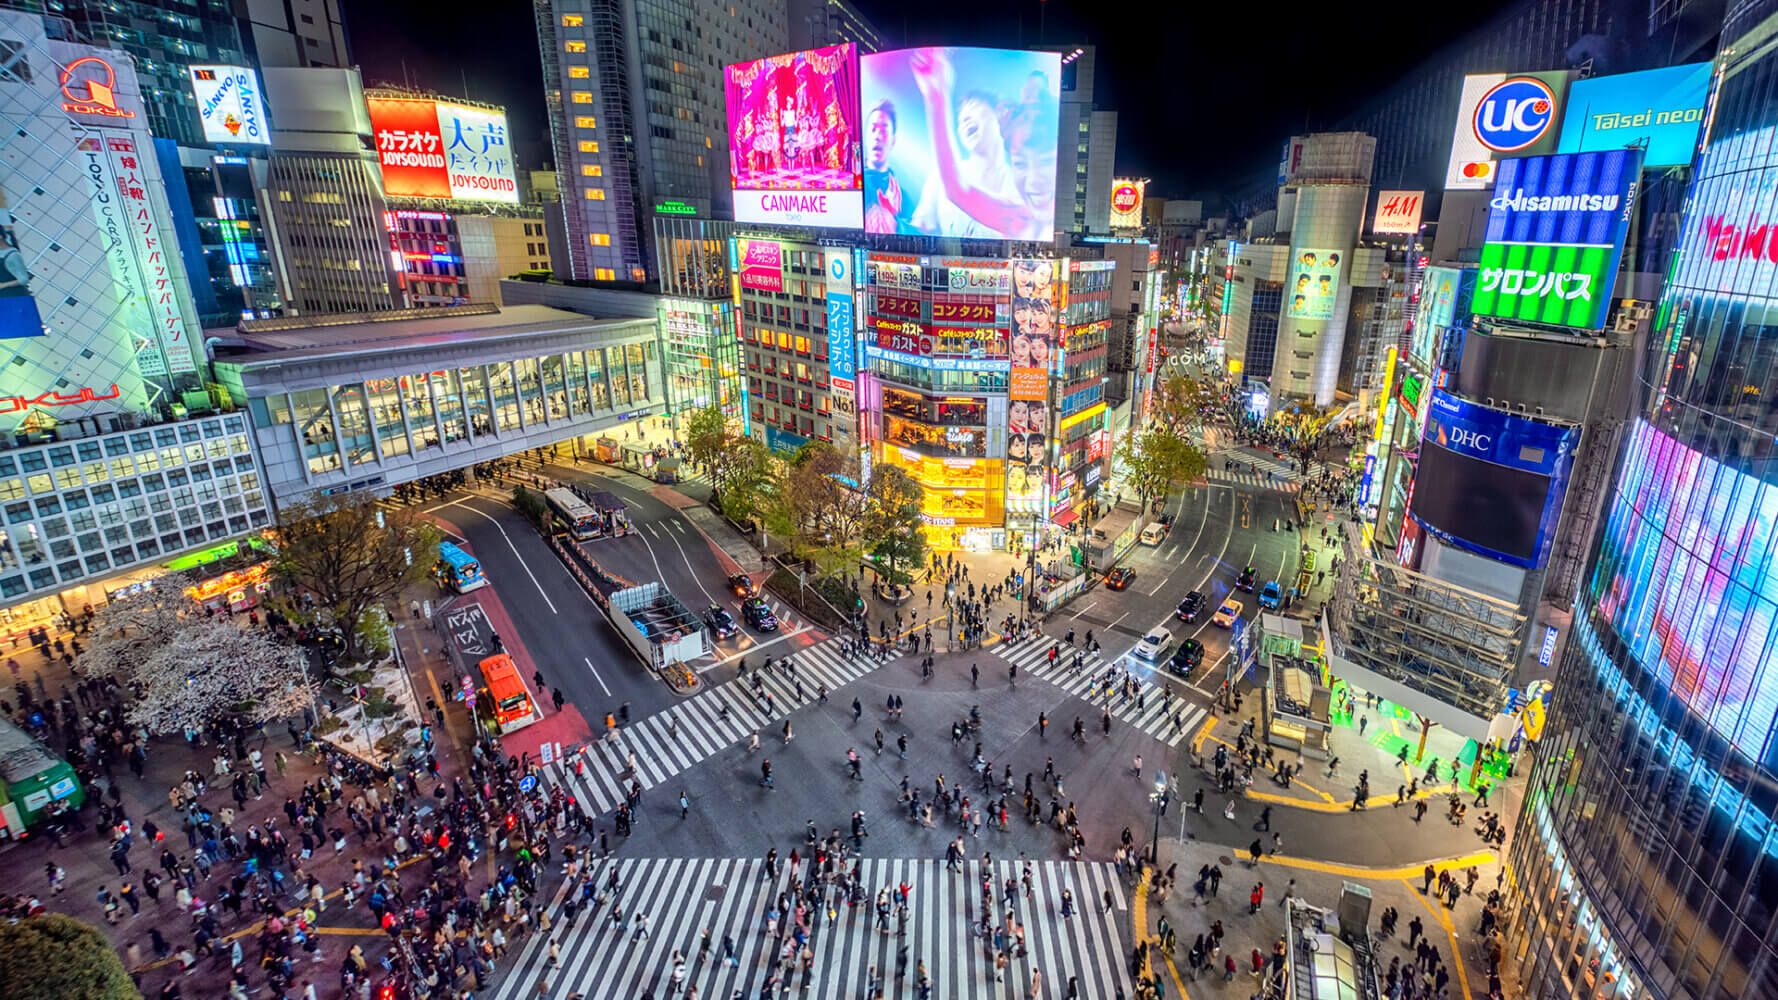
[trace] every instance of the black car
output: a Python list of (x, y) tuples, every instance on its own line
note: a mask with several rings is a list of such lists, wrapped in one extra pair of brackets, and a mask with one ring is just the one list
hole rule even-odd
[(743, 602), (741, 607), (744, 620), (751, 627), (760, 632), (776, 632), (778, 623), (769, 605), (758, 597), (752, 597)]
[(759, 592), (757, 587), (747, 574), (736, 574), (729, 577), (726, 582), (727, 587), (738, 597), (745, 598), (756, 597)]
[(1177, 608), (1177, 614), (1180, 619), (1187, 622), (1195, 621), (1201, 614), (1205, 603), (1205, 598), (1203, 594), (1197, 591), (1192, 591), (1180, 602)]
[(1128, 567), (1118, 567), (1105, 576), (1105, 583), (1108, 589), (1121, 591), (1127, 588), (1134, 579), (1136, 574), (1134, 570)]
[(707, 626), (715, 637), (720, 640), (732, 637), (738, 633), (739, 627), (734, 617), (726, 609), (714, 604), (703, 614)]
[(1188, 676), (1201, 665), (1204, 655), (1204, 647), (1198, 640), (1187, 638), (1181, 644), (1169, 661), (1168, 668), (1178, 674)]
[(1253, 592), (1255, 588), (1256, 571), (1253, 566), (1247, 566), (1239, 576), (1236, 582), (1236, 587), (1240, 590), (1247, 592)]

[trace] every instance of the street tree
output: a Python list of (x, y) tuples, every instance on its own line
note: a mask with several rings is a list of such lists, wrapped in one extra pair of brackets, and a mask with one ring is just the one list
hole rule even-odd
[(895, 584), (912, 583), (912, 569), (919, 567), (925, 561), (926, 541), (921, 514), (924, 502), (924, 487), (898, 467), (883, 465), (876, 469), (867, 487), (863, 529), (869, 551), (884, 581)]
[(262, 628), (248, 628), (227, 617), (196, 621), (142, 659), (129, 674), (129, 682), (142, 693), (129, 710), (128, 721), (155, 733), (172, 733), (201, 728), (220, 719), (228, 718), (249, 726), (294, 714), (313, 705), (316, 692), (308, 674), (307, 652), (297, 645), (276, 640)]
[(1200, 381), (1177, 371), (1160, 378), (1156, 387), (1152, 415), (1157, 422), (1183, 437), (1190, 425), (1198, 420), (1202, 409), (1213, 398), (1209, 387)]
[(1209, 461), (1202, 450), (1168, 428), (1153, 424), (1141, 431), (1132, 430), (1119, 445), (1117, 457), (1125, 483), (1136, 490), (1143, 509), (1147, 510), (1152, 500), (1165, 495), (1171, 489), (1182, 487), (1204, 475)]
[(735, 444), (744, 438), (735, 428), (719, 406), (713, 404), (690, 412), (686, 418), (684, 439), (687, 455), (692, 462), (706, 469), (719, 507), (720, 499), (738, 470), (737, 465), (749, 458), (735, 453)]
[(347, 660), (357, 660), (363, 648), (361, 630), (372, 607), (399, 597), (407, 586), (424, 579), (437, 560), (439, 529), (407, 509), (385, 510), (367, 493), (356, 492), (321, 496), (286, 507), (278, 533), (278, 552), (273, 571), (288, 590), (281, 604), (292, 619), (340, 631)]
[(0, 922), (0, 997), (32, 997), (38, 1000), (139, 1000), (140, 995), (116, 951), (96, 927), (63, 914), (45, 913), (24, 919)]
[(863, 552), (863, 537), (868, 504), (866, 494), (855, 486), (859, 472), (856, 460), (828, 442), (814, 441), (803, 446), (783, 462), (775, 490), (781, 501), (780, 531), (788, 530), (793, 549), (829, 571), (854, 565)]
[(738, 436), (731, 440), (724, 454), (724, 480), (717, 496), (719, 507), (724, 515), (734, 521), (743, 521), (758, 514), (768, 506), (776, 483), (776, 471), (781, 462), (763, 443), (754, 438)]

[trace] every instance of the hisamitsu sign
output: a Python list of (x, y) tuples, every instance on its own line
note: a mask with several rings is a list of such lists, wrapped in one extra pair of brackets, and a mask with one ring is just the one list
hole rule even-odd
[(1473, 315), (1559, 326), (1600, 329), (1606, 319), (1638, 188), (1642, 151), (1632, 149), (1529, 157), (1500, 161), (1472, 304)]

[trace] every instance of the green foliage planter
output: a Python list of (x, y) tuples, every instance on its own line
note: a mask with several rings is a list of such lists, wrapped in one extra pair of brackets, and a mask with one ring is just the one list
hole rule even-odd
[(9, 923), (0, 923), (0, 997), (40, 1000), (137, 1000), (140, 996), (116, 952), (102, 933), (94, 926), (61, 914), (49, 913)]

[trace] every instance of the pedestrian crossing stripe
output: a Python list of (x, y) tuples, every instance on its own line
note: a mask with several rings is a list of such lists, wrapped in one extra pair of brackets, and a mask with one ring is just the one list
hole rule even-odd
[[(880, 665), (872, 656), (845, 656), (838, 638), (789, 654), (794, 668), (794, 677), (776, 667), (748, 673), (760, 677), (763, 689), (773, 694), (774, 711), (768, 713), (752, 693), (751, 681), (734, 680), (715, 686), (667, 710), (620, 729), (616, 740), (597, 740), (582, 751), (541, 768), (545, 785), (562, 787), (589, 816), (599, 817), (623, 802), (632, 777), (646, 790), (662, 783), (756, 732), (780, 725), (789, 714), (817, 699), (819, 686), (825, 684), (830, 695)], [(629, 770), (629, 757), (634, 754), (635, 772)]]
[[(806, 996), (846, 998), (864, 996), (873, 966), (893, 995), (911, 995), (918, 963), (924, 960), (935, 996), (947, 1000), (984, 1000), (1027, 995), (1034, 970), (1042, 975), (1042, 996), (1061, 996), (1070, 976), (1078, 978), (1082, 997), (1132, 996), (1134, 991), (1127, 963), (1127, 888), (1107, 862), (1033, 861), (1033, 898), (1016, 902), (1015, 915), (1025, 928), (1026, 957), (1012, 957), (1003, 982), (995, 982), (990, 940), (974, 935), (980, 919), (982, 864), (972, 861), (953, 873), (939, 860), (870, 858), (859, 861), (866, 899), (854, 907), (841, 902), (812, 919), (809, 946), (814, 954)], [(768, 880), (762, 859), (620, 858), (590, 866), (587, 878), (603, 891), (611, 866), (620, 878), (615, 900), (582, 906), (572, 926), (560, 922), (561, 902), (554, 905), (551, 932), (531, 935), (509, 973), (488, 996), (496, 1000), (521, 1000), (535, 996), (635, 997), (668, 994), (675, 950), (684, 957), (687, 973), (681, 989), (695, 986), (704, 1000), (757, 996), (780, 942), (765, 935), (766, 913), (785, 884), (786, 872)], [(874, 900), (879, 889), (893, 890), (904, 881), (910, 886), (906, 937), (898, 937), (893, 915), (887, 933), (878, 929)], [(1020, 877), (1019, 861), (994, 862), (995, 918), (1005, 913), (1000, 890), (1006, 879)], [(905, 992), (895, 990), (899, 949), (907, 947)], [(1060, 916), (1063, 890), (1071, 891), (1075, 906), (1070, 918)], [(549, 968), (548, 940), (558, 941), (559, 968)], [(711, 951), (700, 957), (699, 940), (705, 927), (711, 931)], [(724, 936), (735, 942), (735, 964), (724, 959)], [(637, 914), (647, 914), (647, 935), (636, 938)], [(609, 923), (614, 902), (623, 911), (621, 929)], [(796, 972), (795, 989), (803, 991), (803, 976)]]
[(1299, 492), (1303, 485), (1294, 479), (1283, 481), (1247, 471), (1231, 471), (1215, 468), (1207, 472), (1207, 478), (1214, 481), (1253, 488), (1288, 493)]
[[(1019, 670), (1053, 684), (1099, 708), (1107, 706), (1103, 694), (1094, 697), (1103, 673), (1110, 663), (1097, 653), (1085, 654), (1080, 670), (1071, 669), (1076, 650), (1051, 637), (1039, 635), (995, 650), (998, 655), (1018, 666)], [(1182, 696), (1169, 698), (1164, 695), (1170, 688), (1147, 681), (1132, 671), (1138, 694), (1127, 699), (1115, 691), (1110, 698), (1111, 714), (1115, 720), (1136, 728), (1171, 748), (1190, 735), (1209, 711)], [(1056, 665), (1050, 666), (1048, 654), (1052, 648), (1058, 649)]]

